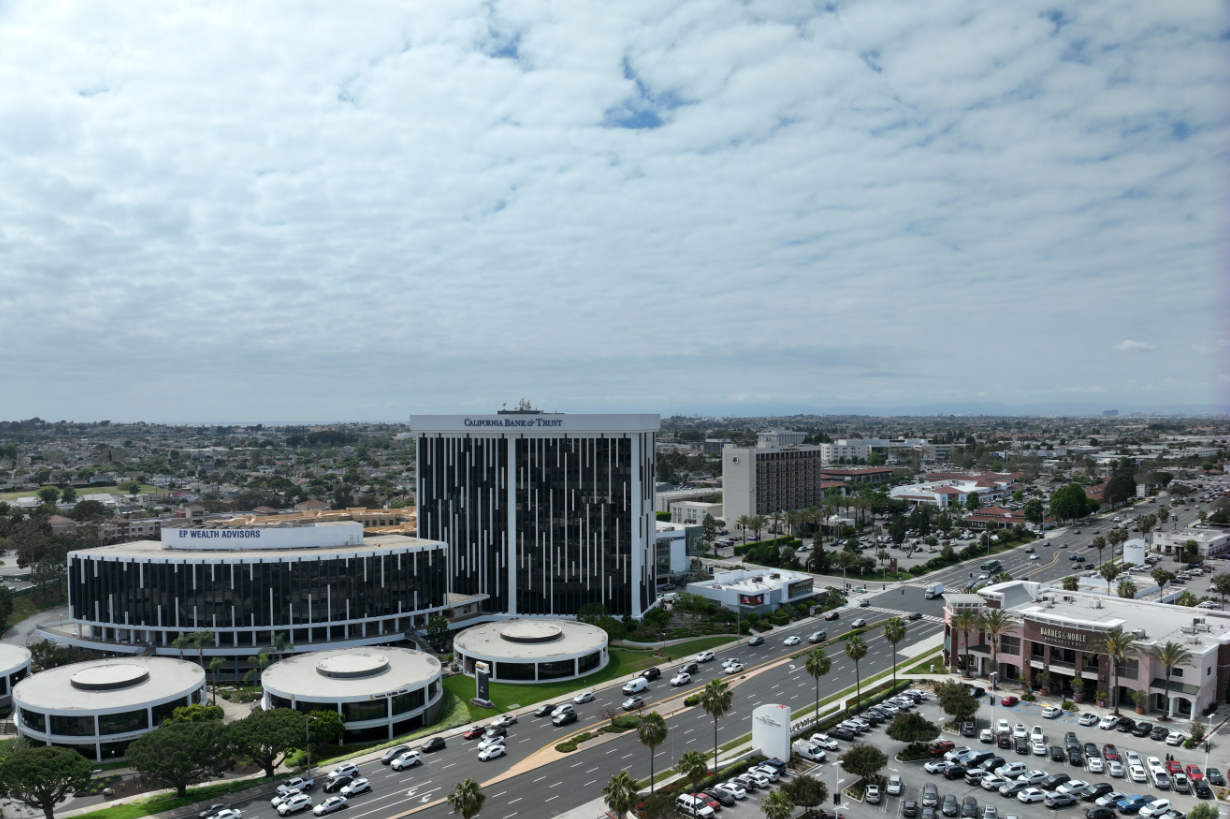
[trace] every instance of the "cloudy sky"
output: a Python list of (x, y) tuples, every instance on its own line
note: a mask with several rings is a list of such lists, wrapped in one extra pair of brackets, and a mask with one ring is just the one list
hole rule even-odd
[(398, 420), (413, 412), (490, 411), (524, 396), (551, 410), (729, 414), (857, 408), (1227, 408), (1230, 394), (1230, 269), (1225, 242), (1229, 20), (1216, 0), (1089, 2), (662, 2), (49, 3), (0, 3), (0, 418), (226, 421)]

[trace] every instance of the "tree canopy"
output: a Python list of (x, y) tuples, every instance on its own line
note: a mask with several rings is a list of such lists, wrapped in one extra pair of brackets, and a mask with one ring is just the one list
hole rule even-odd
[(39, 746), (13, 752), (0, 763), (0, 794), (36, 809), (41, 809), (47, 819), (53, 819), (55, 805), (70, 795), (85, 788), (95, 765), (76, 751), (56, 746)]
[(1066, 520), (1081, 518), (1093, 513), (1098, 507), (1098, 502), (1088, 497), (1084, 489), (1080, 484), (1074, 482), (1057, 490), (1052, 494), (1050, 503), (1052, 515), (1057, 519)]
[(840, 763), (843, 770), (863, 778), (868, 778), (876, 775), (888, 762), (886, 755), (873, 745), (855, 744), (840, 757)]
[(272, 777), (276, 768), (285, 758), (287, 754), (301, 747), (304, 741), (305, 725), (305, 715), (291, 709), (276, 708), (271, 710), (255, 710), (247, 717), (231, 724), (236, 753), (249, 759), (264, 770), (266, 777)]
[(175, 789), (178, 796), (185, 797), (188, 785), (219, 777), (233, 763), (234, 749), (229, 728), (218, 719), (195, 722), (176, 722), (162, 726), (130, 743), (127, 754), (130, 762), (140, 773), (144, 782)]
[(900, 742), (915, 743), (926, 743), (938, 738), (940, 734), (940, 728), (916, 712), (905, 712), (896, 716), (886, 729), (886, 734), (891, 738)]
[(961, 722), (970, 720), (975, 714), (979, 707), (979, 701), (972, 696), (966, 686), (954, 681), (946, 681), (936, 687), (937, 700), (942, 710), (956, 721)]

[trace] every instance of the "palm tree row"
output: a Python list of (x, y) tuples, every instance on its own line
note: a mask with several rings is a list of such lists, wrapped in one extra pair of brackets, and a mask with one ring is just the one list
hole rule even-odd
[[(972, 630), (986, 633), (991, 651), (991, 668), (998, 673), (998, 649), (1001, 637), (1018, 623), (1016, 617), (1009, 612), (998, 608), (989, 608), (980, 610), (969, 608), (960, 611), (952, 620), (950, 624), (954, 631), (959, 630), (963, 633), (966, 660), (965, 665), (968, 674), (972, 665), (972, 658), (970, 651), (969, 635)], [(954, 645), (950, 658), (954, 670), (959, 667), (959, 655), (958, 646)]]

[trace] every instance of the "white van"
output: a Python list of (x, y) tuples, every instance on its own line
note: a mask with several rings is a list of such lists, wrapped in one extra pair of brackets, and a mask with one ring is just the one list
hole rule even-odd
[(792, 743), (792, 751), (809, 760), (818, 762), (822, 762), (826, 759), (826, 754), (824, 750), (804, 740), (799, 740)]
[(642, 677), (638, 677), (625, 684), (621, 690), (624, 695), (631, 695), (643, 692), (649, 689), (648, 681)]
[(714, 810), (702, 800), (689, 794), (681, 794), (676, 801), (676, 805), (686, 816), (701, 817), (707, 819), (714, 815)]

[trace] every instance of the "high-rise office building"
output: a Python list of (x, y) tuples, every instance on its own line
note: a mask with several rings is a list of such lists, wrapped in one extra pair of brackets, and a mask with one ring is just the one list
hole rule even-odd
[(409, 424), (416, 437), (418, 526), (420, 537), (437, 537), (448, 544), (450, 591), (470, 595), (485, 595), (484, 612), (517, 616), (575, 616), (586, 603), (602, 603), (614, 615), (640, 617), (653, 602), (655, 522), (653, 508), (655, 469), (654, 441), (661, 422), (658, 415), (572, 415), (523, 409), (488, 415), (412, 416)]

